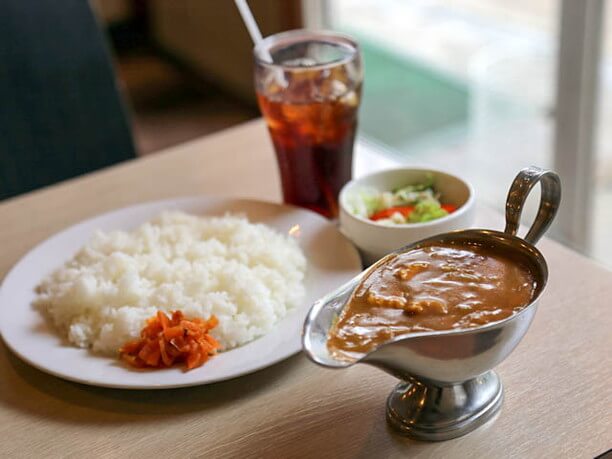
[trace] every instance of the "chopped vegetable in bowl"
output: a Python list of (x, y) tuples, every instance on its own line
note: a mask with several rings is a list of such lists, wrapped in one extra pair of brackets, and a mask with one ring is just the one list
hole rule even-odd
[(381, 224), (389, 225), (426, 222), (441, 218), (455, 211), (457, 207), (451, 204), (441, 204), (439, 193), (435, 190), (433, 175), (429, 174), (424, 182), (405, 186), (392, 191), (381, 191), (375, 188), (363, 188), (348, 196), (346, 202), (348, 210), (354, 215), (374, 221)]

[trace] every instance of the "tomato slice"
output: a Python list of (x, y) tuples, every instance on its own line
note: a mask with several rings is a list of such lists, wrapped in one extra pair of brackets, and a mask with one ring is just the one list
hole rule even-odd
[(396, 206), (384, 209), (375, 213), (369, 217), (370, 220), (375, 221), (382, 219), (390, 218), (394, 213), (400, 213), (406, 219), (413, 210), (414, 210), (414, 206)]
[(457, 206), (456, 206), (452, 204), (443, 204), (442, 203), (441, 208), (449, 213), (449, 214), (457, 210)]

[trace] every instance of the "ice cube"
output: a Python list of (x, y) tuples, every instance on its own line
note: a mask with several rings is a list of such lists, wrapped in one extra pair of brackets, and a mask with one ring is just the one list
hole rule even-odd
[(342, 97), (345, 93), (347, 93), (348, 88), (344, 82), (337, 80), (332, 80), (331, 83), (329, 96), (331, 96), (331, 98), (338, 99)]
[(277, 99), (288, 86), (288, 82), (283, 73), (281, 69), (276, 69), (276, 68), (265, 74), (263, 85), (263, 91), (266, 96), (272, 99)]
[(340, 102), (345, 105), (349, 107), (355, 107), (357, 106), (359, 102), (359, 98), (355, 90), (351, 90), (347, 92), (340, 98)]
[(315, 59), (307, 57), (299, 57), (301, 58), (297, 58), (288, 60), (282, 62), (282, 65), (289, 67), (311, 67), (317, 65), (317, 61)]

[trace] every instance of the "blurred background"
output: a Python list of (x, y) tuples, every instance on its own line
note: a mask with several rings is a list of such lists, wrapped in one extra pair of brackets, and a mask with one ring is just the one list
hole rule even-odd
[[(250, 0), (250, 5), (264, 35), (301, 27), (336, 29), (355, 36), (361, 44), (366, 69), (363, 101), (360, 112), (361, 141), (398, 161), (424, 163), (456, 171), (473, 181), (483, 201), (501, 210), (510, 181), (521, 167), (531, 164), (558, 169), (564, 181), (564, 208), (553, 234), (556, 238), (590, 256), (606, 261), (612, 260), (612, 238), (608, 237), (612, 221), (612, 131), (606, 128), (612, 121), (612, 28), (602, 0), (410, 0)], [(232, 1), (169, 0), (92, 0), (92, 7), (110, 45), (116, 77), (127, 105), (137, 155), (148, 155), (165, 148), (260, 116), (256, 105), (252, 81), (252, 44)]]
[[(92, 5), (105, 27), (113, 47), (117, 73), (131, 109), (134, 135), (138, 153), (144, 155), (178, 143), (228, 127), (259, 116), (252, 83), (252, 42), (232, 1), (205, 2), (191, 1), (170, 2), (166, 0), (95, 0)], [(302, 26), (298, 1), (252, 1), (251, 6), (265, 35)]]

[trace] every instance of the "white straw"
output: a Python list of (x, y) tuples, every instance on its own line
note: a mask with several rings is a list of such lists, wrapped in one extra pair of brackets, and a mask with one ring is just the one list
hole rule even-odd
[[(261, 43), (263, 39), (261, 33), (253, 15), (248, 5), (246, 0), (235, 0), (235, 3), (240, 13), (242, 18), (255, 46)], [(265, 59), (273, 63), (272, 57), (267, 49), (261, 49), (263, 55)]]

